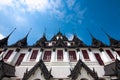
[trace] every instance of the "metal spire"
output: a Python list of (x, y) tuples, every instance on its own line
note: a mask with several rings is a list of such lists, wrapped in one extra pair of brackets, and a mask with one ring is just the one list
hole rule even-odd
[(59, 33), (60, 31), (60, 26), (59, 28)]
[(95, 38), (92, 34), (91, 32), (90, 34), (90, 32), (87, 28), (88, 31), (92, 38), (92, 46), (97, 46), (95, 47), (100, 46), (103, 44), (104, 46), (104, 43), (101, 43), (103, 42)]
[(12, 32), (7, 36), (9, 38), (11, 35), (16, 29), (15, 27)]
[(0, 40), (0, 47), (4, 47), (8, 46), (8, 39), (13, 32), (14, 32), (16, 28), (8, 35), (8, 36)]
[(88, 28), (87, 29), (88, 32), (92, 38), (93, 39), (95, 39), (91, 32), (90, 32)]
[(106, 32), (105, 32), (103, 28), (101, 28), (104, 33), (106, 34), (110, 41), (110, 45), (113, 46), (118, 46), (118, 43), (119, 41), (113, 38)]
[(47, 36), (46, 35), (46, 26), (44, 29), (43, 37)]
[(113, 38), (102, 28), (100, 29), (106, 34), (109, 39)]
[(30, 33), (32, 29), (31, 27), (29, 31), (26, 36), (27, 38), (29, 34)]

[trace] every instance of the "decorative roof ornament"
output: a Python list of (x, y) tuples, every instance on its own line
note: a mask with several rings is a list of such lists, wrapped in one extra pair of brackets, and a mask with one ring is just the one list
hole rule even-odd
[(105, 31), (104, 30), (103, 28), (102, 31), (106, 34), (110, 41), (110, 46), (114, 47), (118, 47), (119, 45), (119, 43), (120, 41), (117, 40), (113, 38)]
[(36, 70), (39, 68), (40, 69), (42, 73), (40, 74), (44, 74), (43, 75), (45, 79), (46, 80), (51, 80), (52, 76), (53, 77), (49, 71), (48, 70), (46, 66), (42, 60), (38, 60), (40, 61), (36, 63), (38, 64), (36, 64), (28, 71), (26, 71), (26, 74), (25, 72), (22, 80), (28, 80), (31, 76), (35, 74)]
[(20, 40), (15, 43), (16, 44), (11, 45), (11, 47), (26, 47), (28, 45), (27, 40), (27, 38), (32, 29), (31, 27), (30, 29), (26, 36)]
[(104, 66), (105, 74), (105, 76), (115, 76), (119, 79), (117, 80), (120, 80), (120, 60), (119, 60), (116, 58), (115, 62), (109, 64)]
[(1, 80), (5, 77), (11, 78), (9, 77), (15, 77), (15, 66), (13, 66), (4, 62), (3, 60), (0, 60), (0, 80)]
[(83, 47), (87, 45), (83, 43), (83, 41), (78, 38), (76, 34), (74, 34), (72, 41), (76, 42), (75, 43), (75, 46), (79, 47), (77, 46)]
[(33, 46), (40, 47), (45, 47), (47, 45), (45, 43), (47, 40), (45, 32), (43, 35)]
[(51, 39), (51, 41), (57, 41), (56, 35), (54, 33), (54, 35)]
[(55, 42), (57, 43), (53, 46), (58, 47), (66, 47), (66, 46), (62, 39), (60, 38)]
[(79, 60), (75, 66), (73, 70), (71, 70), (71, 73), (68, 77), (72, 78), (70, 79), (72, 80), (76, 80), (78, 77), (80, 73), (81, 76), (81, 71), (82, 67), (86, 70), (88, 74), (90, 74), (93, 78), (95, 80), (99, 80), (99, 78), (96, 72), (94, 71), (96, 70), (91, 70), (83, 61), (79, 59)]
[(57, 34), (52, 37), (51, 41), (56, 41), (60, 38), (64, 41), (68, 41), (68, 38), (59, 31)]
[(14, 30), (6, 37), (0, 40), (0, 47), (7, 47), (8, 45), (8, 40), (11, 35), (16, 29), (15, 27)]
[(95, 38), (89, 30), (87, 29), (89, 33), (92, 38), (92, 45), (90, 46), (95, 47), (103, 47), (108, 46), (101, 41)]

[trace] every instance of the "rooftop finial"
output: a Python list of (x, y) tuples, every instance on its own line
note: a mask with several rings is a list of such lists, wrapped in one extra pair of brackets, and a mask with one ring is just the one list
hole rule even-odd
[(45, 26), (43, 36), (47, 35), (46, 34), (46, 28)]
[(60, 30), (60, 26), (59, 28), (59, 33), (58, 31), (57, 35), (62, 35), (61, 31)]
[(59, 28), (59, 33), (60, 31), (60, 26)]
[(73, 34), (76, 35), (76, 30), (74, 26), (73, 29)]
[(7, 36), (9, 37), (16, 29), (15, 27), (12, 32)]
[(109, 39), (112, 37), (102, 28), (100, 29), (106, 34)]
[(31, 27), (29, 31), (26, 36), (27, 37), (28, 36), (32, 29)]
[(90, 32), (88, 28), (87, 29), (87, 30), (91, 37), (94, 38), (94, 37), (91, 32)]

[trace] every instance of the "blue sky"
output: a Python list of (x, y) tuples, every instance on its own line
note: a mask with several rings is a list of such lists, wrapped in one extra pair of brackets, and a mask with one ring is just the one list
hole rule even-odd
[(81, 40), (83, 40), (83, 42), (89, 45), (91, 44), (91, 37), (87, 29), (98, 39), (105, 43), (105, 44), (109, 44), (109, 39), (101, 29), (103, 29), (112, 37), (120, 41), (120, 0), (73, 0), (0, 0), (0, 38), (2, 38), (6, 36), (15, 28), (16, 28), (16, 31), (10, 36), (9, 41), (9, 45), (13, 44), (14, 43), (25, 36), (28, 32), (31, 27), (32, 29), (28, 37), (28, 44), (31, 45), (35, 43), (43, 34), (45, 32), (48, 39), (52, 39), (50, 38), (60, 30), (64, 34), (70, 39), (71, 39), (73, 35), (71, 34), (76, 33)]

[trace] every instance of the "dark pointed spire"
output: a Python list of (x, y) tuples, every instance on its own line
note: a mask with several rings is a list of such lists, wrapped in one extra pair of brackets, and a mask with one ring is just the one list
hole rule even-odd
[(89, 33), (92, 38), (92, 46), (95, 47), (100, 47), (101, 43), (99, 40), (97, 40), (89, 31)]
[(27, 42), (27, 38), (32, 29), (30, 27), (30, 29), (26, 36), (20, 40), (15, 43), (16, 44), (10, 45), (13, 47), (25, 47), (29, 44)]
[(80, 46), (81, 47), (86, 46), (83, 42), (83, 41), (78, 38), (76, 34), (74, 34), (73, 37), (72, 41), (76, 42), (75, 43), (75, 46)]
[(54, 35), (51, 39), (51, 41), (57, 41), (56, 35)]
[(60, 30), (57, 34), (59, 36), (63, 35), (62, 34)]
[(26, 39), (30, 33), (32, 29), (31, 27), (28, 33), (27, 32)]
[(78, 35), (74, 34), (73, 37), (72, 41), (74, 41), (81, 40), (76, 36)]
[(110, 46), (117, 47), (119, 45), (119, 41), (113, 38), (105, 31), (104, 30), (103, 28), (102, 31), (106, 34), (110, 41)]
[(46, 34), (47, 33), (43, 33), (43, 35), (41, 39), (39, 40), (42, 41), (47, 41)]
[(52, 37), (51, 41), (56, 41), (60, 38), (64, 41), (68, 41), (68, 39), (65, 35), (64, 36), (60, 30), (59, 31), (57, 34)]
[(55, 47), (66, 47), (66, 46), (62, 39), (60, 37), (56, 42)]
[(65, 34), (61, 36), (64, 38), (61, 40), (65, 41), (68, 41), (68, 39)]
[(45, 47), (46, 46), (45, 42), (47, 41), (46, 34), (44, 32), (43, 35), (34, 45), (34, 46), (38, 46)]
[(101, 41), (95, 38), (91, 32), (87, 29), (89, 33), (92, 38), (92, 46), (95, 47), (101, 47), (108, 46), (106, 45)]
[(8, 46), (8, 40), (11, 35), (16, 29), (15, 27), (14, 30), (6, 37), (0, 40), (0, 47), (4, 47)]
[(15, 27), (12, 32), (7, 36), (9, 38), (11, 35), (16, 29)]

